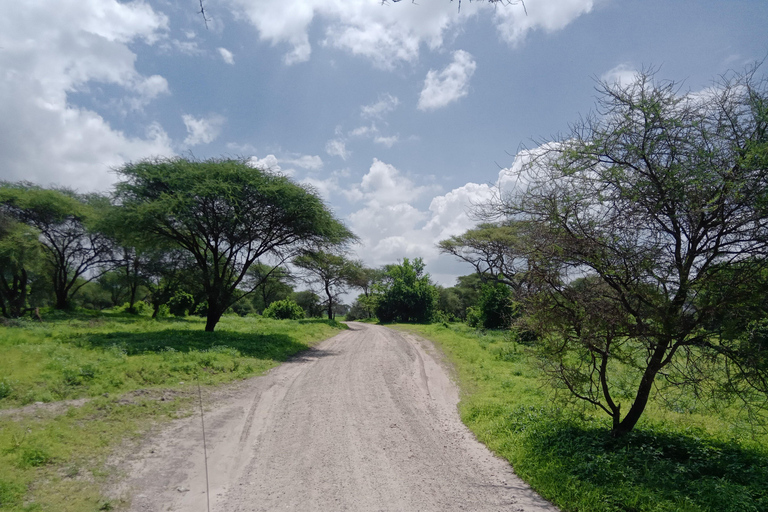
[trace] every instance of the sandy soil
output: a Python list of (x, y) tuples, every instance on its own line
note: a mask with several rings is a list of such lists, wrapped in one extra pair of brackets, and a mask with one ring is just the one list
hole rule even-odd
[[(515, 475), (507, 462), (493, 456), (460, 422), (456, 408), (458, 393), (430, 342), (378, 326), (350, 322), (351, 330), (344, 332), (261, 377), (250, 380), (209, 405), (204, 415), (207, 446), (211, 512), (284, 511), (556, 511), (555, 507), (538, 497)], [(147, 441), (126, 461), (129, 475), (122, 491), (131, 497), (131, 511), (207, 511), (206, 478), (200, 414), (173, 423), (170, 427)]]

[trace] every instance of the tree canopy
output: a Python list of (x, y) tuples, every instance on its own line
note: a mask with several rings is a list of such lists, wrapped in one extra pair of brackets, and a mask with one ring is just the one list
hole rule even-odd
[(376, 316), (383, 322), (418, 322), (422, 323), (431, 321), (437, 307), (438, 293), (436, 288), (431, 282), (429, 274), (424, 273), (424, 264), (422, 258), (416, 258), (411, 262), (407, 257), (400, 263), (386, 266), (386, 276), (382, 282), (374, 286), (376, 296), (375, 303)]
[(355, 236), (339, 221), (312, 190), (292, 182), (289, 178), (252, 167), (242, 160), (215, 159), (199, 161), (182, 158), (147, 160), (129, 164), (117, 171), (122, 180), (116, 187), (116, 198), (124, 213), (126, 222), (176, 244), (191, 254), (201, 274), (208, 305), (206, 330), (212, 331), (225, 310), (244, 295), (234, 293), (246, 277), (248, 269), (260, 258), (269, 256), (281, 263), (305, 248), (345, 244)]
[(320, 287), (321, 293), (325, 295), (324, 305), (329, 319), (334, 319), (334, 307), (340, 303), (339, 296), (346, 291), (350, 280), (355, 274), (356, 268), (350, 260), (341, 254), (318, 250), (306, 251), (293, 259), (293, 264), (305, 273), (306, 279), (309, 283)]
[(45, 189), (29, 183), (17, 183), (3, 183), (0, 187), (0, 213), (34, 228), (39, 233), (43, 257), (46, 263), (58, 310), (67, 308), (73, 295), (86, 283), (104, 271), (104, 266), (112, 260), (112, 241), (96, 228), (96, 221), (103, 210), (109, 207), (108, 198), (94, 194), (80, 195), (65, 189)]
[[(744, 284), (758, 281), (768, 262), (768, 89), (752, 72), (725, 77), (705, 92), (681, 94), (677, 83), (658, 81), (649, 71), (628, 85), (602, 83), (597, 110), (580, 121), (561, 140), (543, 145), (535, 157), (521, 168), (518, 182), (526, 185), (500, 198), (483, 210), (489, 218), (526, 223), (527, 227), (510, 249), (524, 242), (529, 278), (536, 280), (539, 291), (528, 300), (528, 310), (540, 336), (539, 352), (550, 376), (573, 395), (605, 411), (613, 420), (613, 432), (618, 435), (633, 430), (654, 390), (678, 384), (702, 386), (728, 380), (720, 389), (734, 391), (748, 403), (765, 402), (768, 346), (755, 334), (747, 355), (741, 341), (721, 337), (706, 328), (720, 312), (738, 306)], [(477, 232), (445, 243), (442, 249), (485, 264), (475, 244)], [(612, 380), (617, 364), (634, 371), (631, 395), (621, 398)], [(702, 290), (711, 290), (714, 284), (720, 292), (702, 301)]]

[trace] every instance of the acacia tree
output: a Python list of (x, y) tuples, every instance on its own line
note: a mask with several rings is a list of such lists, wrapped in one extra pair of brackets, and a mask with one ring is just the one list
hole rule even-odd
[(37, 230), (0, 214), (0, 310), (3, 316), (14, 318), (22, 316), (27, 308), (27, 300), (32, 271), (39, 266), (40, 247)]
[(323, 244), (333, 245), (347, 243), (354, 236), (329, 210), (320, 198), (311, 190), (294, 183), (286, 177), (251, 167), (245, 161), (215, 159), (200, 161), (181, 158), (146, 160), (128, 164), (117, 171), (123, 180), (116, 185), (115, 197), (130, 225), (173, 243), (190, 253), (200, 274), (208, 305), (206, 331), (212, 331), (227, 308), (253, 291), (256, 283), (243, 293), (237, 291), (252, 264), (262, 257), (270, 255), (282, 263), (302, 249)]
[(110, 240), (96, 228), (97, 221), (108, 206), (108, 199), (96, 194), (80, 195), (68, 190), (45, 189), (29, 183), (4, 183), (0, 188), (0, 212), (37, 230), (42, 244), (43, 258), (51, 278), (57, 309), (67, 309), (73, 295), (84, 285), (108, 269), (112, 259), (112, 245)]
[(492, 280), (509, 286), (516, 290), (522, 286), (527, 268), (528, 261), (525, 255), (527, 248), (524, 243), (523, 233), (526, 228), (526, 224), (520, 221), (509, 220), (499, 223), (483, 223), (461, 234), (439, 242), (438, 247), (441, 253), (452, 255), (472, 265), (482, 280)]
[[(612, 418), (612, 432), (617, 436), (633, 430), (655, 389), (674, 384), (702, 385), (727, 375), (727, 391), (736, 391), (743, 400), (765, 400), (768, 389), (768, 343), (757, 335), (747, 342), (718, 336), (705, 328), (718, 311), (738, 306), (737, 287), (754, 281), (766, 268), (768, 248), (768, 93), (765, 80), (758, 80), (753, 72), (725, 77), (704, 93), (680, 94), (677, 83), (656, 81), (652, 73), (640, 73), (631, 85), (601, 84), (598, 110), (575, 125), (563, 140), (544, 146), (540, 156), (522, 167), (520, 181), (528, 186), (489, 206), (484, 213), (525, 220), (529, 265), (544, 291), (527, 303), (540, 336), (540, 350), (547, 372), (574, 395), (600, 408)], [(634, 372), (628, 407), (621, 403), (612, 379), (621, 363), (625, 371)], [(702, 303), (698, 293), (715, 285), (722, 292)]]
[(363, 293), (362, 297), (358, 297), (357, 301), (365, 310), (368, 318), (372, 318), (374, 314), (374, 310), (373, 289), (375, 285), (383, 280), (386, 274), (385, 270), (373, 268), (365, 267), (362, 261), (356, 260), (351, 262), (350, 269), (347, 282), (351, 287), (360, 289)]
[(249, 268), (248, 278), (257, 284), (254, 286), (256, 298), (254, 300), (256, 309), (260, 313), (270, 305), (274, 301), (288, 298), (294, 289), (291, 284), (293, 277), (285, 268), (277, 267), (257, 262)]
[(326, 297), (323, 302), (329, 319), (334, 319), (335, 306), (340, 303), (339, 296), (346, 291), (354, 271), (352, 262), (342, 255), (319, 250), (314, 250), (305, 252), (293, 259), (293, 264), (304, 272), (309, 283), (319, 285)]

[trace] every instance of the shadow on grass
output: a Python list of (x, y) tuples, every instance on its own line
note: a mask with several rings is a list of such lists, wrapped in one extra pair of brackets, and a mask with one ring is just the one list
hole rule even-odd
[[(556, 470), (559, 478), (567, 479), (581, 487), (595, 491), (602, 496), (605, 503), (624, 511), (655, 510), (660, 501), (671, 507), (684, 505), (683, 510), (739, 511), (768, 511), (768, 453), (744, 448), (737, 444), (709, 439), (701, 432), (673, 432), (661, 429), (648, 428), (638, 429), (620, 438), (612, 438), (606, 429), (585, 427), (558, 421), (541, 420), (527, 426), (532, 427), (525, 435), (526, 450), (537, 460), (532, 464)], [(521, 423), (516, 426), (528, 430)]]
[(114, 346), (121, 348), (128, 355), (164, 352), (171, 349), (179, 352), (204, 351), (219, 347), (226, 347), (237, 350), (241, 355), (261, 359), (270, 359), (282, 362), (298, 352), (309, 349), (308, 345), (298, 341), (286, 334), (266, 334), (220, 331), (210, 332), (175, 329), (167, 329), (162, 331), (137, 333), (129, 332), (116, 332), (84, 334), (78, 337), (78, 344), (86, 345), (95, 348), (107, 349)]

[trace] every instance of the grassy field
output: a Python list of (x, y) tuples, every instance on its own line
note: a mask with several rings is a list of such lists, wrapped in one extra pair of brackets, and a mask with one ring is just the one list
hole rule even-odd
[[(75, 512), (119, 509), (122, 504), (103, 497), (102, 488), (110, 476), (106, 463), (108, 457), (123, 441), (139, 435), (157, 422), (187, 414), (196, 396), (196, 384), (213, 385), (261, 374), (294, 354), (339, 332), (344, 326), (317, 320), (279, 321), (253, 317), (224, 317), (213, 334), (203, 332), (204, 320), (195, 317), (157, 320), (121, 315), (79, 313), (44, 316), (44, 322), (12, 321), (0, 326), (0, 510)], [(86, 399), (75, 402), (60, 402), (75, 399)]]
[(566, 511), (579, 512), (639, 511), (670, 512), (763, 512), (768, 510), (768, 435), (723, 418), (733, 418), (736, 414), (717, 414), (705, 411), (680, 413), (652, 403), (640, 424), (630, 435), (617, 439), (610, 437), (608, 417), (582, 409), (562, 408), (543, 384), (534, 359), (527, 348), (511, 341), (502, 333), (481, 333), (457, 324), (447, 326), (436, 324), (397, 326), (437, 342), (455, 366), (463, 396), (459, 408), (462, 419), (481, 441), (496, 453), (510, 461), (516, 472), (545, 497)]

